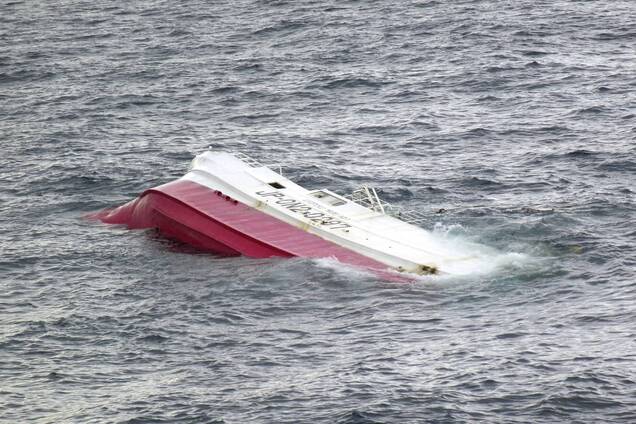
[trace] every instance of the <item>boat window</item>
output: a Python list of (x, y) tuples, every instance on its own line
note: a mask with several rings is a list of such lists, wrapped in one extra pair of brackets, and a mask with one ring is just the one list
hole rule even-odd
[(322, 202), (332, 206), (338, 206), (343, 205), (347, 202), (329, 193), (322, 191), (315, 191), (311, 193), (311, 196), (321, 200)]
[(284, 189), (285, 187), (281, 184), (277, 182), (273, 182), (269, 183), (270, 186), (277, 189)]

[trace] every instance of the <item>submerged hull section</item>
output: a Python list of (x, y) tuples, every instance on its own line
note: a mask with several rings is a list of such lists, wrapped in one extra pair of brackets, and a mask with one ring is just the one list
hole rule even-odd
[(426, 230), (416, 225), (418, 217), (409, 212), (382, 201), (374, 189), (364, 186), (346, 197), (326, 189), (307, 189), (295, 183), (282, 174), (242, 154), (208, 151), (195, 157), (188, 172), (178, 180), (146, 191), (133, 201), (115, 209), (101, 212), (96, 216), (105, 223), (124, 224), (131, 228), (156, 228), (164, 234), (195, 246), (224, 255), (244, 255), (257, 258), (282, 257), (333, 258), (343, 263), (365, 268), (385, 278), (402, 280), (425, 274), (459, 274), (472, 259), (472, 255), (458, 252)]
[(321, 258), (330, 257), (344, 263), (367, 269), (381, 276), (394, 280), (400, 278), (388, 269), (387, 265), (317, 236), (267, 214), (254, 207), (249, 206), (219, 191), (186, 179), (181, 179), (146, 191), (136, 199), (117, 208), (99, 213), (95, 216), (104, 223), (125, 225), (132, 229), (156, 228), (165, 235), (196, 247), (222, 255), (231, 256), (243, 255), (256, 258), (281, 257), (298, 257)]

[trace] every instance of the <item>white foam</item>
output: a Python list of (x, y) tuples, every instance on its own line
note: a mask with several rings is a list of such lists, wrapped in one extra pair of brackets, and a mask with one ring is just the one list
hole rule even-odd
[[(495, 276), (499, 274), (520, 272), (537, 265), (538, 259), (526, 253), (513, 251), (504, 252), (489, 246), (471, 240), (466, 230), (459, 224), (447, 225), (437, 224), (431, 233), (430, 241), (432, 249), (449, 259), (438, 265), (443, 272), (438, 275), (411, 276), (416, 280), (423, 281), (446, 283), (450, 281), (458, 281), (476, 277)], [(365, 279), (375, 274), (371, 271), (339, 262), (336, 258), (319, 258), (310, 260), (318, 266), (332, 270), (345, 277), (353, 279)], [(401, 275), (397, 271), (395, 275)]]
[(375, 275), (369, 270), (362, 268), (342, 263), (335, 258), (327, 257), (323, 258), (312, 259), (312, 261), (321, 267), (336, 271), (337, 273), (347, 277), (358, 279), (364, 279)]
[(448, 226), (437, 224), (432, 233), (431, 240), (435, 247), (436, 251), (449, 258), (438, 265), (445, 275), (436, 278), (452, 278), (470, 276), (481, 276), (503, 272), (508, 272), (529, 266), (534, 260), (531, 256), (522, 252), (503, 252), (492, 247), (471, 241), (463, 227), (458, 224)]

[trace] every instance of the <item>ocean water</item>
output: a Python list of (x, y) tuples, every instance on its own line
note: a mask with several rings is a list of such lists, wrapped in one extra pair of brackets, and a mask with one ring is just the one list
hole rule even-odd
[[(636, 8), (634, 1), (246, 1), (4, 1), (0, 1), (0, 370), (0, 422), (17, 423), (471, 423), (636, 422)], [(460, 278), (422, 278), (407, 284), (391, 283), (329, 260), (219, 258), (167, 240), (152, 232), (105, 226), (82, 218), (88, 213), (125, 202), (144, 190), (183, 175), (192, 157), (208, 147), (246, 152), (264, 162), (284, 164), (285, 173), (301, 185), (347, 192), (362, 184), (374, 185), (386, 200), (424, 212), (429, 218), (423, 225), (450, 248), (480, 255)]]

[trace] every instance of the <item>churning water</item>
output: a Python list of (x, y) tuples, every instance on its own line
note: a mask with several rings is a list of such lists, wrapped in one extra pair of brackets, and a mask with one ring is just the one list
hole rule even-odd
[[(217, 423), (636, 422), (636, 205), (636, 8), (633, 1), (215, 1), (15, 1), (0, 1), (0, 132), (3, 158), (0, 170), (0, 420), (9, 423)], [(265, 162), (283, 162), (286, 174), (302, 185), (347, 192), (361, 184), (375, 185), (386, 200), (424, 212), (429, 218), (425, 225), (446, 248), (466, 257), (461, 277), (424, 278), (409, 284), (390, 283), (330, 260), (219, 258), (168, 241), (153, 233), (105, 226), (81, 219), (87, 213), (126, 202), (143, 190), (183, 175), (192, 156), (208, 147), (243, 151)]]

